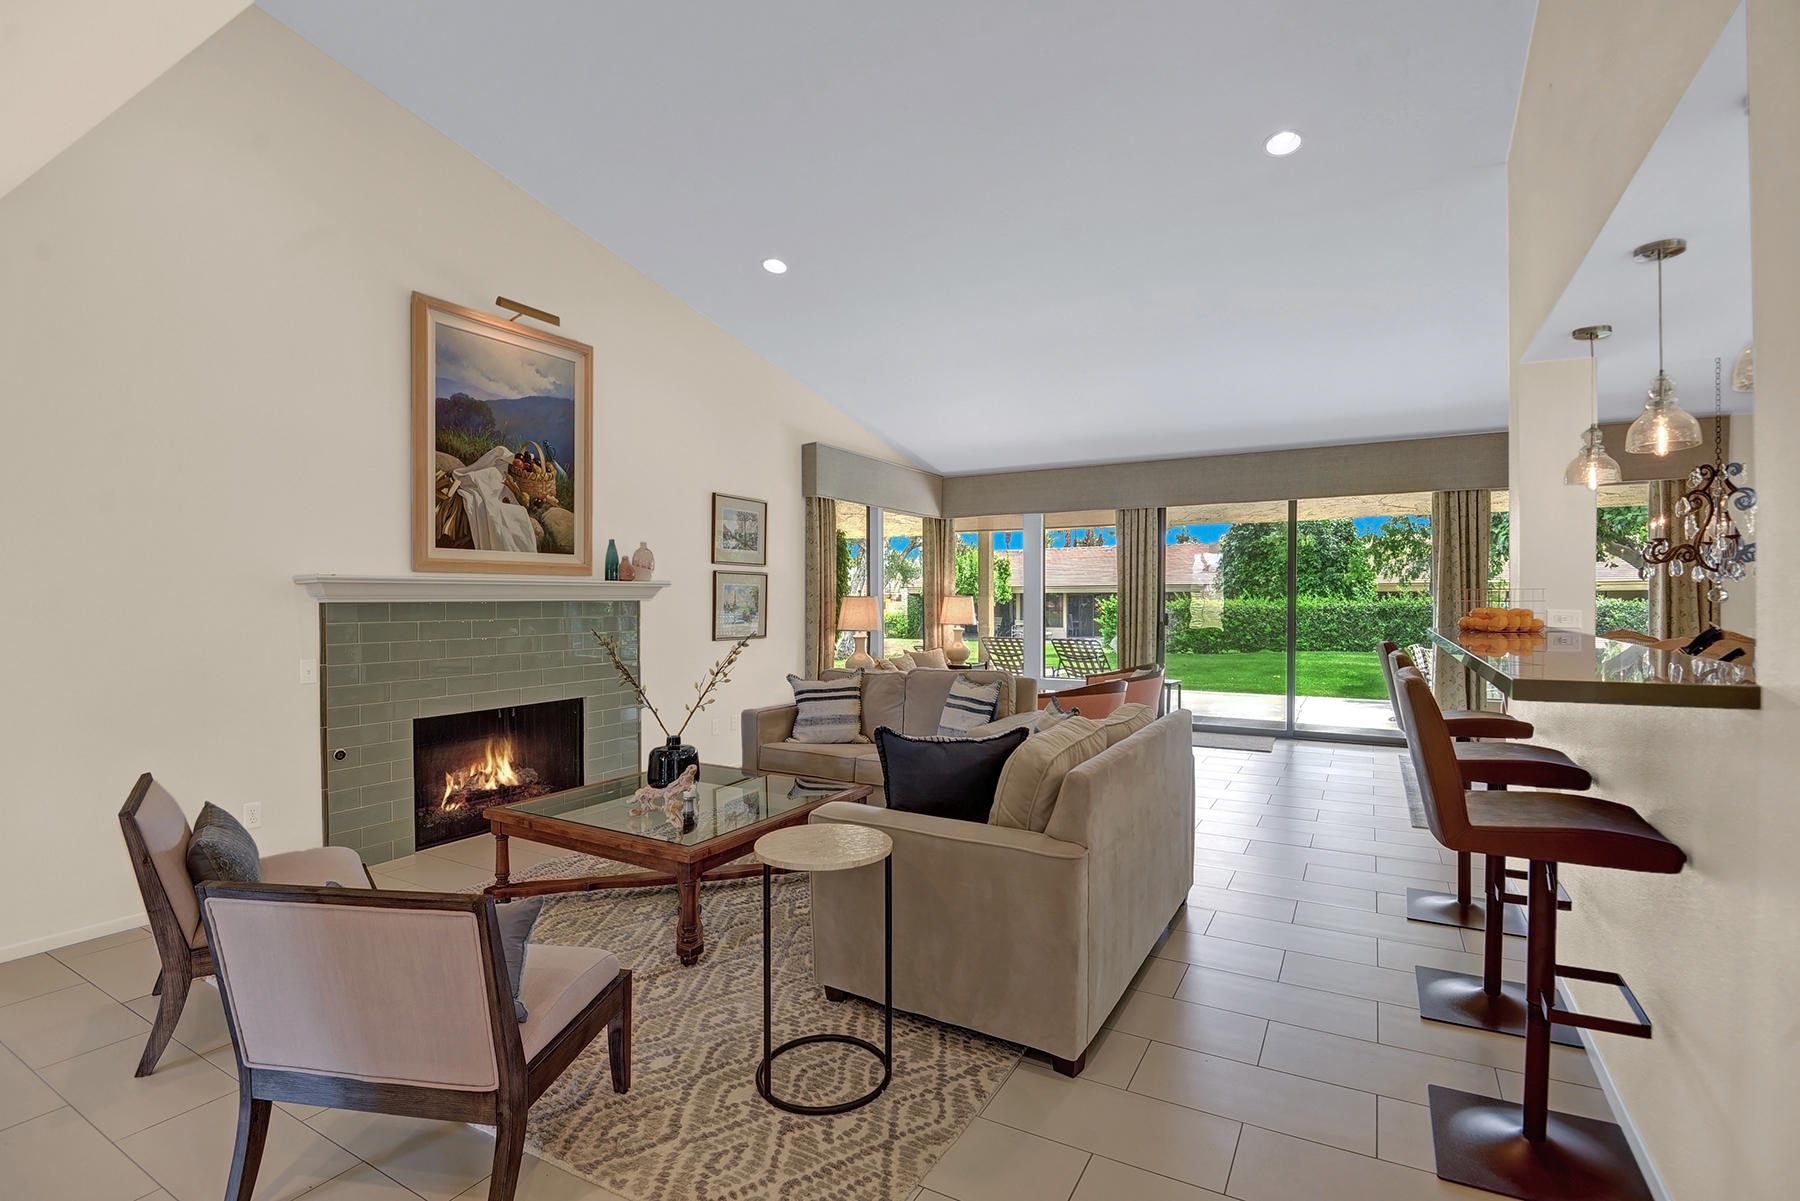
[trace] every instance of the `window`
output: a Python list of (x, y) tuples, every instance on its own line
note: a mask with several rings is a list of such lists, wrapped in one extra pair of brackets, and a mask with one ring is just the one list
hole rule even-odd
[(1171, 507), (1167, 513), (1166, 552), (1168, 627), (1165, 643), (1166, 675), (1183, 685), (1183, 704), (1201, 724), (1285, 729), (1288, 720), (1287, 579), (1289, 503), (1264, 503)]
[[(1016, 671), (1022, 670), (1023, 650), (1010, 642), (1018, 638), (1023, 612), (1022, 533), (1017, 516), (958, 518), (953, 522), (957, 537), (956, 593), (975, 597), (976, 625), (963, 631), (972, 662), (995, 662)], [(1010, 640), (997, 647), (990, 641), (994, 636)]]
[[(869, 566), (869, 509), (865, 505), (840, 500), (836, 502), (837, 546), (837, 584), (839, 597), (868, 595), (870, 581)], [(868, 635), (840, 631), (835, 650), (835, 663), (841, 667), (860, 642), (865, 650), (870, 649)]]
[(1116, 666), (1118, 572), (1116, 530), (1113, 510), (1045, 514), (1044, 521), (1044, 662), (1047, 675), (1075, 678)]
[(923, 526), (921, 517), (885, 510), (881, 514), (880, 544), (883, 548), (883, 575), (884, 653), (890, 657), (922, 648), (925, 619), (923, 600)]

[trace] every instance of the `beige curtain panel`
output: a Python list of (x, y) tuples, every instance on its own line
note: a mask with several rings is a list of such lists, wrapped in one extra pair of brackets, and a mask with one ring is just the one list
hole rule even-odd
[[(1649, 633), (1656, 638), (1691, 638), (1710, 626), (1721, 625), (1721, 606), (1708, 598), (1709, 585), (1698, 583), (1689, 576), (1672, 577), (1664, 567), (1648, 581), (1649, 607)], [(1683, 540), (1682, 519), (1674, 510), (1686, 491), (1682, 481), (1666, 480), (1650, 483), (1649, 513), (1652, 530), (1660, 530), (1677, 543)]]
[[(1432, 515), (1432, 613), (1434, 629), (1455, 636), (1460, 618), (1472, 609), (1486, 604), (1489, 593), (1491, 493), (1484, 489), (1433, 492)], [(1445, 652), (1436, 651), (1432, 676), (1434, 693), (1444, 709), (1482, 709), (1483, 690), (1478, 677)]]
[(956, 539), (952, 521), (943, 518), (923, 517), (922, 521), (922, 557), (921, 566), (923, 605), (923, 648), (930, 649), (942, 647), (944, 643), (943, 630), (940, 617), (944, 599), (954, 593)]
[(1164, 510), (1160, 508), (1118, 509), (1115, 514), (1119, 587), (1117, 649), (1118, 665), (1121, 669), (1161, 662), (1165, 586), (1164, 573)]
[(818, 679), (823, 671), (835, 663), (838, 608), (836, 502), (830, 498), (808, 497), (806, 501), (805, 614), (804, 667), (806, 678)]

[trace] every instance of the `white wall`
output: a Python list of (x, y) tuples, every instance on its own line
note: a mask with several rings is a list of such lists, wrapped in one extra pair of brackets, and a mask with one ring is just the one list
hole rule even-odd
[[(1733, 435), (1733, 457), (1753, 453), (1760, 496), (1755, 599), (1762, 709), (1750, 711), (1537, 704), (1518, 707), (1544, 739), (1592, 769), (1597, 794), (1635, 807), (1688, 851), (1688, 868), (1675, 878), (1572, 869), (1567, 876), (1576, 907), (1562, 921), (1559, 961), (1623, 972), (1656, 1023), (1651, 1041), (1597, 1035), (1595, 1053), (1661, 1185), (1674, 1201), (1791, 1197), (1800, 1160), (1792, 1129), (1800, 1101), (1794, 998), (1800, 991), (1800, 879), (1792, 858), (1800, 842), (1800, 630), (1794, 600), (1800, 589), (1800, 490), (1776, 465), (1800, 461), (1800, 351), (1791, 334), (1800, 321), (1800, 98), (1800, 8), (1790, 0), (1749, 0), (1750, 116), (1757, 396), (1752, 448)], [(1730, 0), (1679, 4), (1591, 0), (1581, 4), (1540, 5), (1509, 169), (1512, 215), (1514, 350), (1547, 313), (1735, 7)], [(1576, 986), (1577, 1004), (1618, 1015), (1620, 1007), (1603, 989)]]
[[(1597, 496), (1586, 488), (1566, 485), (1563, 478), (1591, 418), (1591, 374), (1587, 358), (1514, 364), (1511, 379), (1508, 486), (1510, 551), (1508, 570), (1514, 605), (1532, 608), (1553, 627), (1593, 630), (1596, 602), (1594, 550)], [(1557, 620), (1557, 613), (1574, 613), (1574, 620)]]
[(266, 15), (251, 8), (0, 203), (0, 365), (5, 373), (4, 629), (9, 639), (1, 707), (10, 848), (0, 904), (0, 959), (103, 930), (139, 912), (114, 814), (138, 772), (153, 770), (189, 806), (265, 801), (264, 850), (316, 845), (321, 835), (317, 688), (299, 684), (298, 661), (316, 655), (316, 609), (289, 580), (295, 572), (399, 573), (409, 570), (409, 294), (413, 289), (481, 308), (501, 293), (561, 314), (563, 333), (595, 345), (596, 556), (613, 536), (626, 553), (647, 537), (672, 587), (643, 609), (643, 656), (653, 695), (675, 705), (725, 646), (710, 641), (709, 503), (713, 489), (768, 499), (771, 517), (769, 638), (753, 644), (715, 712), (729, 719), (717, 734), (705, 717), (689, 735), (706, 757), (737, 761), (736, 711), (785, 694), (784, 673), (801, 667), (803, 528), (798, 448), (811, 439), (893, 459), (886, 445)]

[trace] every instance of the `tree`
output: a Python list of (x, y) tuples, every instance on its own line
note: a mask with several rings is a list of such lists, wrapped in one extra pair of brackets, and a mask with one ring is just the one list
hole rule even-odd
[[(1303, 520), (1297, 524), (1297, 591), (1300, 596), (1353, 600), (1374, 599), (1375, 575), (1368, 550), (1352, 519)], [(1284, 599), (1287, 594), (1287, 527), (1285, 523), (1237, 523), (1230, 526), (1222, 539), (1217, 581), (1225, 599), (1246, 598)]]
[(1389, 578), (1405, 586), (1430, 580), (1432, 545), (1430, 520), (1422, 516), (1391, 517), (1365, 537), (1372, 566), (1378, 578)]
[[(1647, 505), (1600, 507), (1596, 512), (1595, 561), (1601, 562), (1613, 557), (1640, 570), (1643, 566), (1643, 547), (1649, 536)], [(1497, 581), (1504, 577), (1510, 556), (1510, 513), (1493, 513), (1491, 520), (1490, 581)]]
[[(959, 542), (956, 552), (955, 569), (955, 593), (959, 595), (979, 596), (979, 552), (976, 546)], [(1010, 601), (1012, 594), (1010, 586), (1010, 560), (1002, 554), (996, 554), (992, 560), (994, 583), (994, 600), (997, 605), (1004, 605)]]
[(908, 553), (909, 548), (889, 546), (884, 556), (886, 592), (892, 596), (902, 596), (919, 583), (922, 572), (918, 558)]

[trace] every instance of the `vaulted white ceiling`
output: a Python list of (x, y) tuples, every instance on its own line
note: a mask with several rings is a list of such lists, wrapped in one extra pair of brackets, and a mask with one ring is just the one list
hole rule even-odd
[[(924, 466), (952, 472), (1490, 430), (1506, 426), (1505, 158), (1534, 9), (1531, 0), (1088, 4), (1051, 6), (1015, 0), (849, 5), (811, 3), (495, 4), (474, 0), (260, 0), (267, 10)], [(1261, 149), (1269, 133), (1291, 126), (1307, 138), (1297, 155), (1276, 160)], [(760, 269), (770, 255), (791, 265), (782, 277)], [(569, 330), (601, 349), (606, 330)]]

